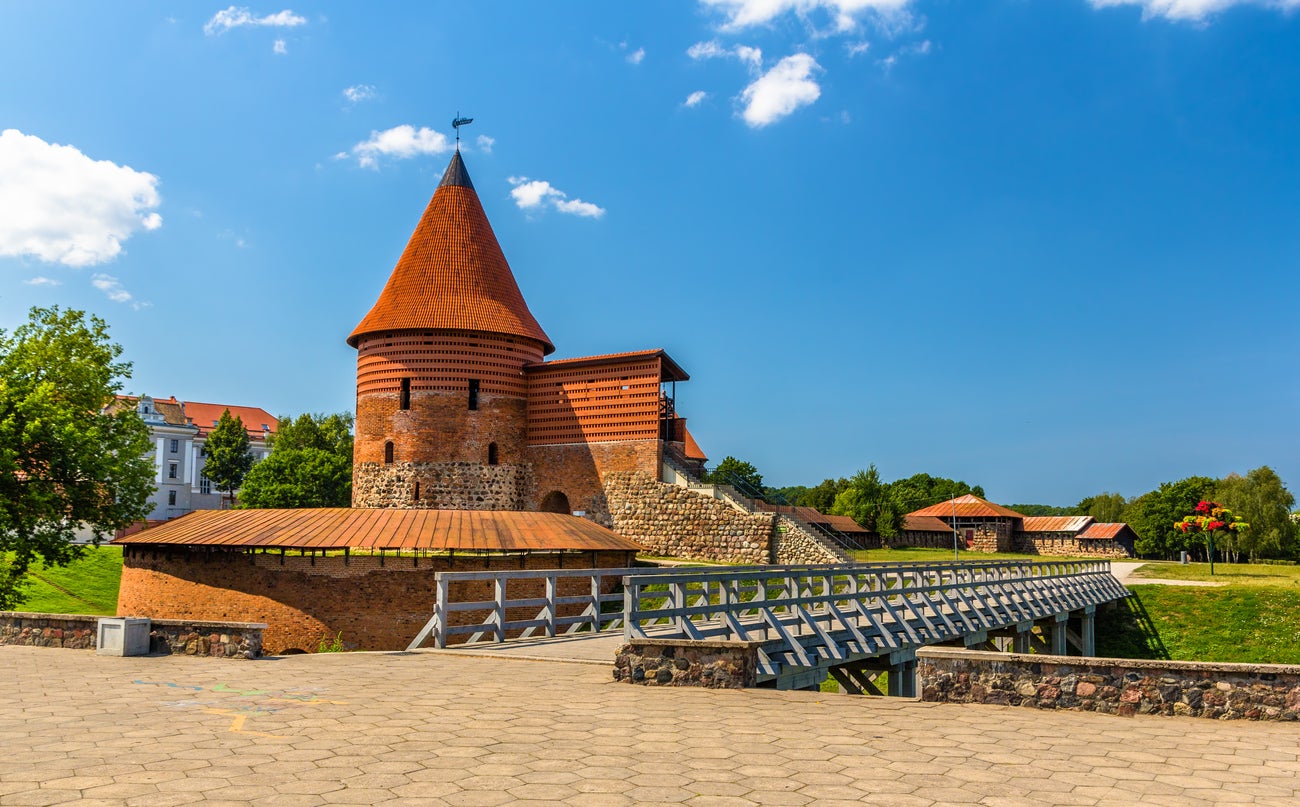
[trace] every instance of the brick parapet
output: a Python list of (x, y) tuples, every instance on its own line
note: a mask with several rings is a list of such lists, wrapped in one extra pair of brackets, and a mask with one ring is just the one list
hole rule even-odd
[(923, 701), (990, 704), (1109, 713), (1124, 716), (1146, 714), (1223, 719), (1300, 720), (1300, 666), (1232, 664), (1159, 660), (1083, 658), (927, 648), (917, 651)]
[(743, 512), (724, 502), (692, 492), (685, 488), (660, 482), (655, 476), (643, 471), (609, 473), (603, 481), (611, 518), (611, 528), (620, 534), (645, 546), (651, 554), (710, 561), (744, 564), (764, 564), (770, 562), (774, 538), (775, 514)]

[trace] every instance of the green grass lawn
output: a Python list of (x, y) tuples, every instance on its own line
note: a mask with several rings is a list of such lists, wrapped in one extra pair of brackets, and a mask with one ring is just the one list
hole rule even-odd
[(1234, 586), (1262, 586), (1300, 589), (1300, 565), (1242, 564), (1216, 563), (1214, 576), (1210, 575), (1208, 563), (1197, 563), (1183, 564), (1171, 562), (1149, 562), (1134, 573), (1133, 578), (1152, 578), (1217, 582)]
[(115, 615), (122, 568), (122, 552), (120, 547), (88, 547), (83, 557), (63, 567), (48, 567), (41, 564), (34, 564), (28, 575), (23, 600), (17, 610), (44, 613)]

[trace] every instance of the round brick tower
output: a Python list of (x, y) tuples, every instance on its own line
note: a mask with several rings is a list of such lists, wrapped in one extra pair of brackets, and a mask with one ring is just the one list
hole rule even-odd
[(523, 368), (555, 350), (548, 337), (528, 310), (457, 150), (376, 304), (351, 334), (347, 342), (358, 350), (353, 507), (524, 510), (531, 482), (526, 456), (526, 384)]

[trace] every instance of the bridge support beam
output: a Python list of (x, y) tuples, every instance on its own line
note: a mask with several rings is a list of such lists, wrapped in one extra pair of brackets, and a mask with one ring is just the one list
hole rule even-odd
[(1051, 627), (1051, 653), (1054, 655), (1059, 655), (1063, 656), (1068, 655), (1068, 626), (1069, 612), (1056, 615)]
[(915, 648), (904, 650), (896, 651), (890, 655), (890, 665), (887, 686), (888, 696), (913, 698), (917, 697), (917, 668)]
[(1034, 622), (1030, 621), (1017, 624), (1014, 640), (1014, 653), (1026, 654), (1031, 653)]
[(1095, 630), (1095, 616), (1096, 606), (1088, 606), (1083, 609), (1080, 628), (1081, 640), (1081, 652), (1084, 657), (1096, 657)]

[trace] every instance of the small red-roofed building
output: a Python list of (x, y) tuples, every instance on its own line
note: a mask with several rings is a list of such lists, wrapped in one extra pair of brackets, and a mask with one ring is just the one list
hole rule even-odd
[(953, 548), (982, 552), (1015, 552), (1057, 556), (1133, 557), (1136, 535), (1127, 524), (1100, 524), (1090, 516), (1027, 516), (974, 495), (968, 494), (909, 513), (905, 518), (902, 535), (893, 543), (898, 546)]
[(170, 395), (167, 399), (142, 396), (118, 396), (108, 407), (109, 411), (134, 408), (146, 425), (154, 445), (155, 489), (149, 500), (152, 508), (145, 522), (165, 521), (197, 510), (221, 509), (229, 504), (229, 499), (216, 490), (203, 472), (207, 436), (227, 409), (242, 420), (249, 437), (249, 451), (257, 461), (270, 454), (269, 437), (275, 433), (277, 419), (260, 407), (182, 401)]

